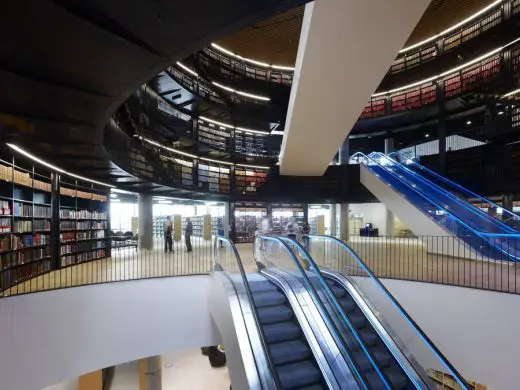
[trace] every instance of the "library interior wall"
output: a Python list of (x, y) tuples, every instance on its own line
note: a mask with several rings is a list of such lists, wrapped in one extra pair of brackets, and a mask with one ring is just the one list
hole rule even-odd
[(3, 341), (0, 356), (0, 376), (3, 388), (11, 390), (39, 390), (52, 384), (106, 367), (149, 356), (167, 353), (177, 349), (196, 348), (206, 345), (216, 345), (222, 342), (211, 318), (208, 301), (209, 276), (188, 276), (102, 284), (64, 289), (24, 295), (2, 299), (0, 306), (0, 333)]
[[(365, 203), (363, 204), (349, 204), (350, 218), (357, 216), (361, 216), (363, 220), (363, 226), (367, 223), (372, 223), (374, 228), (379, 229), (379, 235), (390, 235), (395, 232), (387, 232), (387, 211), (386, 206), (382, 203)], [(357, 235), (360, 233), (357, 231), (350, 231), (349, 234), (353, 235)]]

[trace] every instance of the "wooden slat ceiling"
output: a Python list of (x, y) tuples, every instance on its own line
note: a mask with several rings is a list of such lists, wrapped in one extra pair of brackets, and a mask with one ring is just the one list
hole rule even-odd
[[(304, 7), (298, 7), (284, 13), (251, 26), (239, 32), (220, 40), (218, 44), (243, 56), (273, 64), (293, 66), (295, 62), (304, 10)], [(433, 0), (407, 41), (407, 45), (415, 43), (440, 32), (446, 28), (462, 20), (493, 2), (493, 0)]]

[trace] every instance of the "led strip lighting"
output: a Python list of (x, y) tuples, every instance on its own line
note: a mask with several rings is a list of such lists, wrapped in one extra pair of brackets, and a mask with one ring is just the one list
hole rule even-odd
[(515, 43), (520, 41), (520, 38), (518, 38), (501, 47), (495, 49), (466, 63), (446, 71), (437, 75), (432, 76), (425, 79), (390, 90), (373, 94), (372, 97), (373, 98), (385, 95), (389, 95), (410, 88), (432, 81), (438, 78), (446, 76), (450, 74), (458, 71), (475, 64), (502, 51), (502, 50)]
[(199, 116), (199, 120), (200, 120), (220, 126), (226, 128), (231, 129), (235, 129), (240, 132), (248, 133), (266, 135), (271, 134), (267, 131), (256, 130), (240, 127), (236, 127), (229, 124), (217, 121), (203, 116)]
[(51, 169), (74, 178), (89, 182), (103, 186), (112, 188), (116, 188), (115, 186), (102, 182), (91, 179), (69, 172), (47, 162), (37, 157), (16, 145), (9, 143), (7, 143), (8, 146), (19, 153), (32, 160), (38, 163)]
[(234, 89), (216, 82), (212, 81), (212, 84), (215, 86), (230, 92), (247, 97), (263, 101), (270, 101), (270, 98), (241, 91), (237, 90)]
[(270, 168), (271, 167), (265, 166), (252, 165), (246, 164), (238, 164), (237, 162), (236, 166), (243, 167), (255, 168), (260, 169), (269, 170)]
[(194, 71), (180, 62), (176, 62), (177, 67), (178, 66), (189, 73), (196, 77), (198, 77), (198, 74)]
[(514, 90), (509, 92), (503, 95), (502, 98), (504, 98), (520, 93), (520, 89), (516, 89)]
[[(503, 2), (503, 0), (496, 0), (468, 17), (444, 30), (438, 34), (429, 37), (417, 43), (411, 45), (402, 49), (398, 53), (400, 54), (405, 53), (443, 36), (464, 25), (475, 19), (489, 10)], [(252, 64), (263, 67), (294, 72), (295, 68), (294, 67), (275, 65), (268, 64), (263, 62), (241, 56), (213, 42), (210, 46), (228, 55)]]
[(295, 69), (294, 67), (278, 65), (274, 65), (255, 60), (249, 58), (243, 57), (230, 51), (215, 43), (211, 43), (211, 47), (212, 47), (228, 55), (252, 64), (267, 68), (271, 68), (279, 70), (294, 71)]
[(441, 32), (415, 44), (411, 45), (400, 50), (398, 53), (404, 53), (414, 49), (445, 35), (454, 30), (460, 27), (473, 20), (484, 13), (491, 9), (497, 5), (502, 3), (503, 0), (497, 0), (485, 7), (478, 11), (472, 15), (446, 29)]

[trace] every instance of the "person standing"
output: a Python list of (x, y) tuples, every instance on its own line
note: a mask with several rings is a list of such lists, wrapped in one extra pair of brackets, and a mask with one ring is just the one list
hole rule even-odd
[(299, 229), (298, 224), (295, 218), (293, 217), (291, 217), (287, 225), (286, 224), (287, 237), (293, 240), (296, 240), (296, 235)]
[(167, 253), (168, 251), (173, 254), (173, 250), (172, 245), (173, 245), (172, 238), (173, 228), (172, 221), (170, 216), (167, 216), (165, 220), (164, 219), (163, 228), (164, 232), (165, 244), (164, 252)]
[(185, 236), (185, 240), (186, 248), (187, 252), (192, 252), (191, 237), (191, 236), (193, 233), (193, 226), (190, 218), (188, 216), (186, 221)]
[(303, 224), (301, 231), (302, 235), (302, 240), (304, 247), (307, 251), (309, 251), (309, 247), (310, 239), (308, 235), (310, 234), (311, 230), (310, 223), (309, 225), (308, 221), (305, 221)]

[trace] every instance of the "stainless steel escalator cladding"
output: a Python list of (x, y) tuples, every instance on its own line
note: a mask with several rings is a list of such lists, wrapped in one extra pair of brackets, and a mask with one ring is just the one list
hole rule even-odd
[[(246, 274), (239, 255), (232, 243), (225, 239), (218, 237), (214, 247), (214, 267), (221, 278), (224, 277), (235, 289), (240, 305), (240, 313), (234, 313), (243, 319), (234, 321), (243, 326), (236, 326), (239, 347), (244, 370), (248, 373), (247, 383), (249, 388), (270, 389), (305, 389), (309, 390), (359, 388), (355, 386), (344, 387), (336, 381), (313, 332), (308, 331), (312, 328), (306, 315), (302, 314), (307, 308), (302, 308), (301, 302), (303, 294), (297, 294), (294, 288), (282, 277), (257, 273)], [(231, 372), (233, 362), (229, 360)]]

